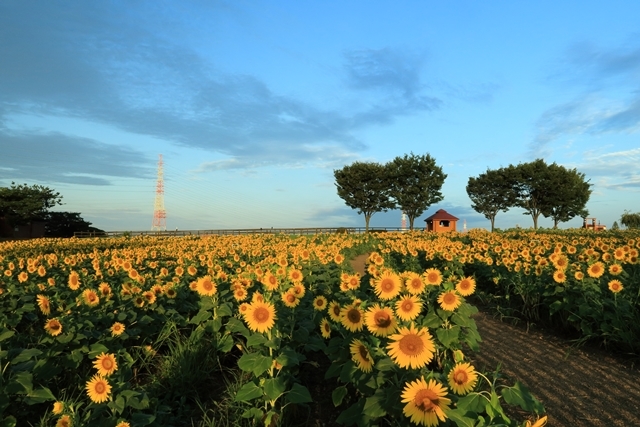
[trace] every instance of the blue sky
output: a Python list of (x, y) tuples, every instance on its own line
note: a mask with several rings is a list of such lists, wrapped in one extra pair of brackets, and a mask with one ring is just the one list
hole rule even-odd
[[(417, 227), (440, 207), (467, 222), (467, 228), (489, 227), (489, 221), (471, 209), (465, 187), (469, 178), (488, 170), (541, 158), (584, 172), (594, 187), (587, 209), (608, 227), (626, 210), (640, 212), (640, 3), (625, 1), (450, 2), (418, 1), (48, 1), (5, 0), (0, 3), (0, 187), (14, 182), (46, 185), (62, 193), (64, 205), (56, 209), (81, 213), (92, 225), (107, 230), (150, 230), (154, 207), (158, 153), (164, 155), (165, 203), (168, 229), (196, 229), (336, 226), (364, 226), (364, 219), (337, 197), (332, 171), (355, 161), (385, 162), (408, 153), (430, 154), (447, 175), (443, 201), (416, 220)], [(532, 226), (532, 219), (517, 208), (497, 215), (496, 227)], [(371, 226), (400, 227), (400, 211), (374, 214)], [(561, 225), (562, 229), (581, 225), (581, 218)], [(552, 221), (541, 217), (539, 225), (549, 227)]]

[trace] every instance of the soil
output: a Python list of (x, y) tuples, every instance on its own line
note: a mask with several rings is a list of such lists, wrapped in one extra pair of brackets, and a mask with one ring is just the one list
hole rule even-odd
[[(492, 372), (500, 365), (500, 372), (512, 384), (516, 379), (526, 385), (545, 407), (549, 427), (640, 427), (640, 371), (632, 359), (596, 348), (588, 347), (577, 348), (568, 341), (550, 331), (533, 330), (502, 321), (485, 312), (480, 312), (474, 317), (482, 340), (479, 351), (468, 355), (478, 370), (484, 372)], [(363, 254), (350, 261), (354, 270), (363, 274), (368, 254)]]

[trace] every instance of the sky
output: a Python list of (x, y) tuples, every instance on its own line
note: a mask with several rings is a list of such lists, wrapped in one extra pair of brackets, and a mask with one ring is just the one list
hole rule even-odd
[[(63, 205), (54, 210), (77, 212), (94, 226), (108, 231), (151, 230), (156, 200), (159, 154), (163, 157), (164, 201), (167, 229), (187, 230), (256, 228), (364, 226), (364, 218), (338, 198), (333, 171), (356, 161), (385, 163), (404, 154), (430, 154), (447, 176), (442, 189), (444, 200), (417, 217), (415, 227), (424, 227), (424, 219), (440, 208), (459, 218), (467, 228), (490, 228), (489, 220), (473, 210), (465, 189), (468, 179), (488, 170), (540, 159), (583, 172), (593, 191), (586, 209), (608, 228), (626, 211), (640, 211), (640, 2), (620, 1), (379, 1), (239, 0), (67, 1), (3, 0), (0, 4), (0, 187), (18, 183), (44, 185), (61, 193)], [(497, 214), (496, 228), (531, 227), (534, 221), (520, 208)], [(371, 227), (401, 227), (401, 211), (374, 213)], [(563, 228), (582, 226), (581, 218), (559, 224)], [(539, 226), (552, 227), (552, 219), (540, 217)]]

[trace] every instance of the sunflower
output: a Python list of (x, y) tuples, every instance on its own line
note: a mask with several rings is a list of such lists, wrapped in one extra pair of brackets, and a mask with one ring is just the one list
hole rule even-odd
[(111, 391), (111, 387), (106, 378), (99, 375), (95, 375), (92, 379), (87, 382), (85, 387), (88, 395), (92, 402), (97, 403), (101, 403), (107, 401), (109, 397)]
[(250, 330), (263, 333), (271, 329), (275, 323), (276, 315), (276, 311), (272, 304), (266, 302), (254, 301), (248, 307), (245, 319)]
[(451, 400), (445, 397), (447, 394), (447, 388), (438, 383), (434, 379), (430, 379), (428, 383), (422, 377), (412, 382), (406, 383), (402, 393), (402, 403), (406, 403), (403, 409), (403, 413), (410, 419), (412, 423), (429, 427), (437, 426), (440, 421), (445, 421), (446, 418), (445, 411), (448, 411)]
[(64, 402), (60, 401), (56, 401), (55, 403), (54, 401), (52, 412), (55, 415), (60, 415), (64, 410), (65, 406)]
[(156, 302), (157, 296), (156, 298), (156, 293), (151, 290), (143, 292), (142, 296), (146, 299), (148, 304), (153, 304)]
[(611, 266), (610, 264), (608, 271), (610, 274), (615, 276), (621, 274), (623, 271), (621, 265), (617, 264), (612, 264)]
[(123, 421), (119, 422), (116, 426), (117, 427), (131, 427), (130, 423), (125, 421)]
[(402, 284), (399, 276), (391, 271), (384, 271), (377, 280), (374, 281), (374, 290), (377, 296), (381, 299), (385, 300), (389, 300), (397, 296), (401, 289)]
[(302, 283), (295, 283), (290, 290), (292, 292), (299, 298), (302, 298), (306, 292), (306, 289)]
[(350, 351), (352, 356), (352, 360), (356, 363), (357, 367), (364, 372), (371, 372), (373, 368), (373, 361), (371, 357), (370, 353), (367, 347), (358, 339), (354, 339), (350, 346)]
[(325, 318), (323, 318), (320, 323), (321, 335), (322, 333), (323, 338), (328, 339), (330, 338), (331, 332), (331, 325), (329, 321)]
[(234, 299), (239, 302), (243, 301), (247, 298), (248, 294), (245, 288), (241, 286), (235, 289), (233, 293)]
[(279, 285), (277, 277), (274, 275), (269, 271), (267, 271), (262, 278), (261, 282), (269, 291), (273, 291), (277, 290)]
[(239, 313), (243, 316), (245, 316), (248, 311), (250, 304), (246, 302), (242, 302), (238, 307)]
[(556, 270), (553, 275), (553, 278), (555, 282), (559, 283), (563, 283), (566, 281), (566, 277), (567, 278), (564, 270)]
[(396, 331), (397, 324), (393, 312), (389, 307), (382, 307), (378, 304), (375, 304), (369, 308), (365, 314), (365, 323), (369, 331), (376, 336), (384, 337)]
[(43, 295), (37, 295), (37, 300), (38, 306), (43, 314), (46, 316), (50, 315), (51, 307), (50, 301), (48, 297)]
[(314, 309), (318, 311), (324, 311), (327, 307), (328, 302), (327, 301), (326, 297), (319, 295), (314, 299), (313, 304)]
[(105, 354), (104, 352), (97, 356), (97, 359), (93, 363), (94, 368), (98, 369), (98, 375), (105, 377), (110, 375), (114, 373), (118, 368), (116, 360), (114, 354)]
[(141, 308), (145, 305), (145, 301), (147, 301), (141, 296), (136, 296), (133, 300), (134, 305), (139, 308)]
[(415, 319), (420, 313), (422, 309), (422, 303), (418, 297), (410, 295), (405, 295), (399, 300), (395, 304), (395, 309), (397, 317), (405, 321), (409, 321)]
[(587, 271), (587, 273), (590, 277), (595, 278), (600, 278), (603, 274), (605, 270), (604, 265), (602, 262), (595, 262), (594, 264), (590, 265)]
[(457, 363), (448, 375), (448, 383), (451, 389), (458, 395), (464, 395), (471, 391), (475, 386), (477, 382), (478, 376), (473, 366), (468, 363)]
[(442, 274), (439, 270), (434, 268), (431, 268), (426, 270), (423, 274), (423, 276), (427, 285), (431, 285), (438, 286), (442, 283)]
[(98, 305), (99, 303), (99, 298), (96, 292), (91, 289), (85, 289), (82, 294), (82, 296), (84, 303), (88, 306), (93, 307)]
[(460, 298), (455, 291), (447, 291), (439, 295), (438, 300), (437, 300), (443, 310), (449, 311), (453, 311), (459, 307), (462, 302)]
[(583, 280), (584, 276), (584, 273), (581, 271), (576, 271), (574, 274), (574, 278), (579, 281)]
[(56, 423), (56, 427), (72, 427), (73, 424), (72, 421), (71, 417), (68, 415), (62, 415), (64, 416), (60, 417)]
[(44, 329), (52, 336), (56, 336), (62, 333), (62, 326), (60, 322), (57, 318), (52, 318), (54, 319), (49, 319), (45, 324)]
[(287, 307), (292, 308), (296, 307), (300, 302), (300, 300), (291, 289), (286, 292), (282, 293), (281, 298), (284, 303)]
[(340, 322), (340, 318), (341, 308), (340, 303), (336, 301), (332, 301), (329, 305), (329, 310), (328, 310), (330, 318), (335, 322)]
[(422, 293), (426, 289), (426, 284), (422, 277), (418, 274), (414, 272), (409, 272), (405, 280), (405, 286), (407, 291), (413, 295), (418, 295)]
[(40, 277), (44, 277), (46, 274), (46, 268), (44, 266), (40, 265), (37, 269), (37, 272)]
[(175, 299), (177, 296), (177, 292), (175, 288), (174, 289), (173, 284), (168, 284), (163, 287), (166, 296), (171, 299)]
[(120, 335), (125, 331), (125, 327), (122, 323), (118, 322), (116, 322), (110, 327), (111, 335), (115, 337)]
[(80, 284), (80, 279), (78, 273), (75, 271), (71, 271), (71, 272), (68, 279), (68, 285), (70, 289), (75, 291), (79, 288)]
[(101, 282), (103, 283), (100, 283), (98, 288), (99, 292), (103, 297), (108, 298), (112, 295), (112, 290), (109, 284), (105, 282)]
[(297, 269), (293, 269), (289, 270), (288, 275), (289, 278), (292, 282), (297, 283), (302, 281), (304, 276), (303, 275), (301, 271)]
[(217, 293), (217, 288), (215, 284), (214, 284), (210, 275), (207, 275), (198, 279), (196, 283), (196, 290), (200, 295), (205, 296), (212, 296)]
[(27, 281), (28, 279), (28, 273), (24, 271), (23, 271), (19, 273), (18, 277), (18, 281), (21, 283), (23, 283)]
[(432, 337), (427, 328), (425, 327), (418, 329), (412, 324), (409, 328), (405, 327), (400, 327), (397, 334), (394, 334), (389, 337), (392, 341), (387, 347), (389, 355), (397, 365), (403, 368), (407, 368), (418, 369), (424, 366), (432, 360), (434, 354), (435, 348)]
[(340, 321), (345, 328), (350, 331), (354, 332), (362, 330), (364, 323), (364, 318), (363, 313), (359, 307), (354, 304), (351, 304), (341, 309), (340, 316)]
[(475, 279), (472, 277), (465, 277), (459, 281), (456, 285), (456, 290), (460, 295), (464, 296), (468, 296), (474, 293), (476, 285)]
[(359, 273), (358, 273), (351, 275), (347, 275), (343, 281), (348, 289), (354, 290), (359, 288), (361, 282), (360, 281), (360, 277)]
[(530, 420), (527, 420), (525, 426), (526, 427), (543, 427), (547, 424), (547, 420), (548, 416), (543, 416), (545, 417), (540, 418), (537, 420), (532, 424)]
[(187, 269), (187, 274), (191, 276), (195, 276), (197, 273), (197, 269), (194, 265), (190, 265)]
[(618, 293), (624, 289), (623, 285), (622, 284), (619, 280), (612, 280), (608, 283), (608, 287), (610, 291), (614, 293)]

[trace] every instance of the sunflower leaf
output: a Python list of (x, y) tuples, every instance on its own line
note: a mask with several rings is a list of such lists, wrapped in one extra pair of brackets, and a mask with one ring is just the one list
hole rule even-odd
[(250, 401), (263, 396), (263, 392), (262, 388), (258, 387), (254, 382), (249, 382), (242, 387), (237, 393), (235, 397), (235, 401)]
[(286, 389), (286, 380), (280, 376), (280, 377), (268, 379), (264, 381), (264, 391), (269, 400), (274, 401), (283, 394)]
[(307, 387), (297, 383), (294, 383), (290, 391), (287, 393), (286, 398), (287, 401), (295, 404), (312, 402), (313, 400)]
[(333, 390), (332, 395), (332, 400), (335, 407), (337, 407), (341, 405), (344, 398), (347, 394), (347, 388), (344, 386), (340, 386)]
[(267, 371), (271, 367), (273, 362), (271, 358), (263, 355), (259, 353), (245, 353), (238, 361), (238, 367), (244, 371), (249, 372), (253, 372), (254, 376), (258, 376)]

